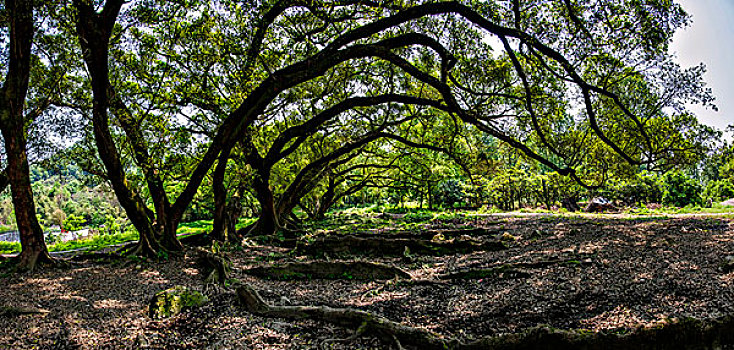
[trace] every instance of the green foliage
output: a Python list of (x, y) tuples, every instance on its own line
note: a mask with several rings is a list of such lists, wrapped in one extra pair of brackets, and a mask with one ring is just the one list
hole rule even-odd
[(149, 305), (149, 317), (155, 319), (173, 316), (185, 310), (201, 306), (208, 302), (208, 298), (198, 291), (192, 290), (182, 286), (176, 286), (176, 287), (156, 293)]
[(197, 221), (182, 223), (178, 226), (177, 234), (182, 235), (186, 235), (201, 234), (209, 232), (212, 230), (213, 224), (212, 220), (199, 220)]
[(114, 235), (122, 232), (122, 224), (116, 218), (111, 215), (107, 215), (105, 219), (104, 223), (100, 228), (100, 233), (104, 235)]
[(664, 187), (665, 187), (662, 199), (663, 204), (681, 207), (692, 205), (700, 205), (703, 203), (701, 195), (701, 187), (695, 180), (687, 176), (683, 173), (679, 171), (672, 171), (664, 174)]
[(734, 184), (731, 180), (727, 179), (723, 180), (710, 181), (706, 186), (703, 193), (703, 198), (707, 200), (714, 202), (718, 202), (729, 199), (734, 198)]
[(10, 242), (0, 241), (0, 254), (11, 254), (20, 252), (21, 248), (20, 242)]
[(48, 245), (52, 245), (61, 242), (61, 236), (60, 232), (49, 232), (44, 235), (44, 239), (46, 244)]
[(127, 231), (115, 234), (101, 235), (95, 235), (91, 237), (82, 239), (63, 242), (59, 242), (49, 246), (49, 251), (62, 251), (82, 249), (95, 250), (110, 246), (129, 242), (137, 240), (139, 236), (137, 232), (133, 230), (127, 230)]
[(466, 198), (465, 187), (458, 179), (447, 179), (439, 183), (434, 192), (436, 202), (445, 207), (452, 207), (458, 204), (462, 204)]
[(76, 216), (72, 214), (67, 217), (63, 222), (62, 228), (65, 230), (70, 231), (77, 231), (83, 229), (85, 224), (88, 222), (85, 218)]
[[(46, 226), (58, 226), (68, 230), (77, 230), (83, 225), (91, 227), (106, 225), (110, 217), (116, 218), (119, 225), (125, 225), (125, 217), (123, 211), (111, 190), (104, 185), (93, 183), (90, 175), (83, 172), (76, 166), (65, 166), (63, 161), (55, 159), (50, 159), (42, 165), (31, 165), (32, 186), (37, 213), (40, 223)], [(15, 220), (10, 191), (0, 192), (0, 225), (10, 226), (8, 230), (14, 230)], [(71, 229), (64, 223), (73, 223)], [(66, 221), (71, 215), (75, 217), (70, 221)], [(54, 165), (54, 161), (60, 162)]]
[(619, 200), (628, 205), (635, 205), (639, 203), (660, 203), (662, 200), (664, 189), (663, 179), (655, 173), (649, 172), (641, 172), (636, 174), (632, 178), (622, 180), (614, 181), (610, 186), (609, 198), (613, 200)]

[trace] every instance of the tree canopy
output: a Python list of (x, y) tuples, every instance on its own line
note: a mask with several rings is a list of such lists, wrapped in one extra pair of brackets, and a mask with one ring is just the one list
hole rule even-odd
[[(244, 202), (251, 202), (259, 220), (246, 230), (267, 235), (297, 222), (293, 214), (297, 208), (317, 218), (337, 202), (377, 188), (420, 193), (421, 203), (456, 203), (456, 193), (471, 192), (475, 202), (480, 202), (489, 185), (495, 193), (516, 180), (497, 171), (511, 163), (538, 175), (525, 185), (540, 189), (542, 201), (550, 203), (557, 188), (599, 187), (610, 177), (647, 170), (666, 170), (701, 160), (721, 135), (699, 123), (684, 105), (693, 102), (713, 107), (713, 97), (702, 81), (704, 66), (682, 69), (667, 51), (674, 32), (690, 21), (680, 5), (668, 0), (580, 1), (571, 0), (451, 1), (163, 1), (79, 0), (38, 5), (9, 0), (0, 9), (3, 74), (0, 113), (9, 177), (16, 209), (21, 237), (39, 236), (30, 188), (27, 153), (44, 160), (44, 145), (53, 145), (87, 172), (109, 184), (141, 239), (134, 253), (152, 256), (182, 249), (175, 231), (197, 198), (210, 197), (214, 202), (215, 239), (235, 236), (232, 217), (238, 217)], [(38, 254), (46, 249), (37, 244), (29, 250)]]

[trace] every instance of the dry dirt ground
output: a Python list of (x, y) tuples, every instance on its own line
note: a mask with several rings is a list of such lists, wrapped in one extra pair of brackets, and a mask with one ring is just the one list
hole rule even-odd
[[(530, 277), (497, 276), (439, 283), (407, 283), (399, 281), (362, 281), (350, 279), (281, 281), (252, 277), (240, 271), (245, 268), (312, 258), (287, 254), (287, 249), (263, 246), (228, 253), (236, 268), (231, 277), (254, 286), (268, 302), (277, 305), (321, 305), (358, 308), (410, 326), (427, 328), (444, 336), (468, 340), (515, 332), (544, 323), (562, 329), (575, 328), (624, 332), (643, 326), (653, 326), (679, 317), (711, 318), (734, 314), (734, 273), (722, 268), (722, 263), (734, 253), (734, 220), (721, 218), (627, 219), (536, 217), (486, 217), (435, 223), (425, 229), (439, 229), (469, 226), (487, 229), (474, 238), (494, 241), (504, 235), (510, 249), (497, 252), (478, 252), (445, 256), (393, 257), (352, 257), (399, 266), (409, 272), (414, 279), (433, 281), (439, 275), (470, 268), (494, 267), (505, 263), (534, 262), (561, 258), (573, 262), (523, 269)], [(68, 268), (48, 269), (32, 274), (5, 274), (0, 280), (0, 306), (44, 310), (48, 313), (18, 315), (10, 312), (0, 313), (0, 349), (238, 349), (387, 348), (393, 346), (365, 336), (350, 341), (330, 341), (349, 337), (355, 329), (345, 329), (318, 321), (271, 319), (254, 316), (238, 306), (234, 291), (203, 287), (192, 250), (161, 263), (134, 262), (103, 264), (90, 261)], [(179, 284), (202, 291), (211, 298), (207, 305), (164, 320), (153, 320), (147, 317), (147, 303), (156, 292)]]

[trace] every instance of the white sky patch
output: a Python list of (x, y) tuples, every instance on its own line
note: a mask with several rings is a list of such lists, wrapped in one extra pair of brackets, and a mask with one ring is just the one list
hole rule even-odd
[[(702, 62), (708, 67), (704, 79), (715, 95), (718, 112), (696, 105), (688, 106), (697, 116), (700, 122), (723, 130), (729, 125), (734, 125), (734, 68), (732, 64), (734, 60), (734, 43), (731, 39), (734, 35), (734, 1), (730, 0), (677, 0), (692, 17), (692, 23), (690, 27), (680, 30), (675, 34), (671, 48), (671, 52), (676, 54), (678, 63), (684, 68), (695, 66)], [(724, 136), (730, 142), (734, 136), (730, 133)]]
[(497, 36), (490, 34), (485, 34), (483, 38), (482, 37), (482, 42), (489, 45), (492, 49), (492, 56), (497, 55), (498, 52), (503, 49), (503, 45), (501, 41)]

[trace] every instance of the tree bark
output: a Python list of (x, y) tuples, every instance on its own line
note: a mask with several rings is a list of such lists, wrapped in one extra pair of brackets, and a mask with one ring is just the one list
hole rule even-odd
[(242, 210), (240, 202), (240, 198), (241, 188), (237, 188), (228, 202), (227, 200), (227, 189), (224, 183), (229, 152), (223, 151), (213, 174), (213, 190), (215, 206), (212, 235), (210, 235), (212, 239), (224, 242), (231, 242), (236, 243), (237, 239), (236, 232), (236, 225)]
[(32, 3), (28, 1), (11, 1), (6, 1), (6, 9), (10, 19), (10, 40), (8, 70), (0, 99), (0, 130), (4, 138), (7, 161), (7, 181), (10, 185), (17, 225), (20, 236), (22, 250), (18, 257), (18, 268), (33, 270), (38, 263), (52, 263), (53, 259), (49, 256), (42, 229), (36, 216), (28, 162), (24, 110), (30, 75), (30, 61), (32, 42), (34, 32)]
[(269, 170), (267, 174), (259, 172), (258, 173), (253, 181), (253, 187), (255, 191), (257, 199), (260, 205), (260, 211), (258, 219), (252, 228), (249, 233), (256, 233), (259, 235), (271, 235), (276, 233), (281, 227), (279, 217), (275, 207), (275, 201), (274, 196), (269, 184)]
[(336, 186), (339, 184), (332, 178), (334, 177), (329, 177), (329, 184), (325, 192), (319, 201), (319, 204), (316, 213), (316, 219), (323, 219), (326, 213), (333, 205), (335, 201), (336, 197)]
[(147, 208), (138, 194), (130, 189), (118, 152), (110, 131), (108, 111), (111, 91), (109, 79), (108, 56), (108, 46), (113, 26), (123, 1), (107, 1), (101, 14), (97, 14), (90, 4), (75, 1), (75, 5), (78, 11), (77, 30), (86, 64), (90, 74), (93, 96), (93, 111), (92, 116), (95, 141), (100, 157), (103, 162), (114, 191), (121, 205), (140, 236), (138, 247), (133, 251), (137, 254), (155, 258), (160, 247), (154, 233), (155, 231), (148, 217)]
[(221, 154), (220, 156), (212, 177), (212, 190), (214, 198), (214, 206), (213, 229), (210, 235), (212, 239), (219, 241), (226, 241), (227, 237), (226, 210), (226, 189), (224, 184), (224, 180), (226, 171), (226, 164), (228, 159)]
[(143, 174), (154, 204), (155, 212), (155, 229), (154, 233), (161, 241), (161, 245), (166, 249), (170, 251), (179, 251), (183, 250), (182, 244), (178, 241), (176, 233), (179, 222), (181, 218), (173, 215), (171, 205), (167, 195), (165, 191), (162, 179), (152, 160), (148, 151), (148, 145), (135, 120), (134, 116), (116, 93), (114, 89), (110, 86), (107, 94), (111, 99), (111, 109), (118, 119), (124, 131), (127, 138), (131, 143), (136, 164), (143, 170)]
[(43, 231), (37, 219), (30, 178), (25, 136), (22, 124), (10, 129), (3, 128), (3, 134), (8, 161), (8, 174), (18, 230), (19, 231), (22, 250), (18, 258), (18, 268), (33, 270), (38, 263), (45, 263), (53, 261), (48, 252), (44, 239)]
[(2, 193), (9, 185), (9, 180), (7, 167), (1, 171), (0, 174), (0, 193)]

